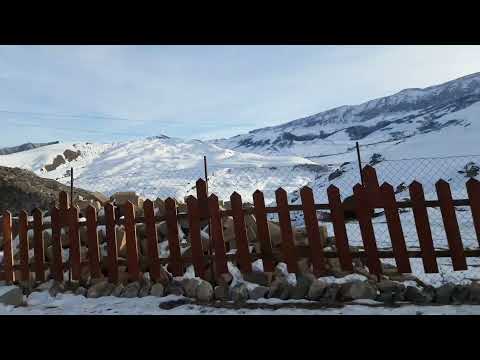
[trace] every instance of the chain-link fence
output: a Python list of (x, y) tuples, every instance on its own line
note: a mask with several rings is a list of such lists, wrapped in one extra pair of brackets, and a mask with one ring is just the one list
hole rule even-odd
[[(339, 188), (343, 200), (352, 195), (354, 186), (361, 181), (358, 161), (351, 161), (336, 165), (306, 165), (267, 167), (217, 167), (209, 169), (209, 193), (215, 193), (220, 199), (228, 201), (232, 191), (240, 192), (244, 202), (252, 202), (252, 193), (258, 189), (264, 192), (266, 204), (275, 205), (275, 190), (280, 186), (289, 193), (289, 203), (301, 204), (299, 190), (306, 185), (314, 189), (315, 203), (328, 203), (327, 188), (332, 184)], [(362, 167), (368, 164), (376, 169), (379, 183), (387, 182), (394, 187), (397, 200), (409, 200), (408, 186), (415, 180), (423, 185), (426, 200), (437, 200), (435, 184), (438, 180), (442, 179), (450, 183), (453, 199), (467, 199), (466, 182), (471, 177), (478, 177), (480, 169), (480, 155), (402, 159), (394, 160), (384, 159), (379, 155), (374, 154), (367, 162), (362, 163)], [(477, 248), (478, 244), (469, 207), (456, 207), (456, 213), (464, 245), (469, 248)], [(429, 208), (428, 212), (433, 237), (437, 248), (449, 248), (439, 208)], [(400, 215), (407, 246), (413, 248), (419, 248), (419, 242), (411, 209), (400, 209)], [(391, 248), (390, 238), (385, 217), (381, 209), (376, 209), (377, 215), (372, 219), (379, 248)], [(353, 220), (346, 224), (350, 242), (354, 245), (362, 245), (360, 230), (357, 222)], [(290, 214), (295, 226), (303, 227), (303, 213), (297, 211)], [(327, 222), (329, 233), (333, 234), (333, 227)], [(271, 213), (270, 218), (277, 221), (276, 215)]]

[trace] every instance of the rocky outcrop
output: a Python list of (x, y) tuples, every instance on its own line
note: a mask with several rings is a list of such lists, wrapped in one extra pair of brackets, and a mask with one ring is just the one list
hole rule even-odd
[[(70, 192), (70, 188), (54, 180), (39, 177), (32, 172), (25, 169), (4, 167), (0, 166), (0, 212), (7, 210), (11, 211), (15, 216), (22, 210), (32, 211), (35, 208), (46, 210), (50, 209), (52, 205), (57, 202), (61, 191)], [(90, 192), (79, 188), (74, 188), (74, 195), (80, 195), (85, 199), (96, 199)]]

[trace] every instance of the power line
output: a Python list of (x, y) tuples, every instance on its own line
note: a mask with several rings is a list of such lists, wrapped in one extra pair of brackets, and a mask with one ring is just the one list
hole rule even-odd
[[(36, 116), (53, 117), (68, 118), (83, 119), (87, 118), (88, 119), (98, 119), (113, 120), (133, 122), (148, 122), (154, 120), (144, 120), (132, 119), (120, 117), (109, 116), (97, 115), (79, 115), (65, 114), (51, 113), (33, 112), (15, 111), (0, 109), (0, 113), (10, 114), (23, 115), (31, 115)], [(167, 121), (161, 121), (164, 122), (169, 122)]]
[(121, 132), (113, 132), (97, 130), (87, 129), (72, 128), (68, 127), (46, 126), (42, 124), (27, 123), (23, 123), (15, 122), (16, 123), (9, 122), (6, 126), (27, 127), (33, 127), (45, 129), (49, 129), (63, 131), (71, 132), (72, 131), (84, 133), (101, 134), (111, 135), (130, 136), (143, 136), (145, 137), (152, 136), (152, 133), (143, 133)]

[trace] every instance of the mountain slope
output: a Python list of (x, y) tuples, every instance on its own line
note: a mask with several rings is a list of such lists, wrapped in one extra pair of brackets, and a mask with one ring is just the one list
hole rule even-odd
[[(276, 154), (315, 157), (326, 157), (347, 154), (344, 158), (353, 159), (355, 141), (359, 141), (370, 154), (401, 143), (408, 144), (412, 138), (430, 138), (428, 134), (446, 134), (452, 131), (458, 135), (471, 133), (471, 127), (480, 113), (480, 72), (441, 84), (422, 89), (405, 89), (396, 94), (353, 106), (343, 106), (276, 126), (258, 129), (227, 139), (212, 141), (217, 145), (241, 151), (249, 151), (264, 154)], [(473, 142), (463, 146), (462, 151), (469, 145), (473, 146)]]
[(0, 155), (6, 155), (10, 154), (29, 150), (41, 147), (56, 144), (60, 142), (56, 141), (55, 142), (41, 143), (27, 143), (17, 146), (10, 147), (0, 148)]

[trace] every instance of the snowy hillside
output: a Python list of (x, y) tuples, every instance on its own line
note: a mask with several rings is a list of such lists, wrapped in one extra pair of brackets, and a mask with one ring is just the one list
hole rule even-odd
[[(478, 122), (476, 118), (480, 115), (480, 72), (442, 84), (422, 89), (406, 89), (394, 95), (374, 100), (356, 106), (343, 106), (277, 126), (253, 130), (247, 134), (213, 141), (220, 146), (242, 151), (249, 151), (263, 154), (292, 155), (312, 157), (325, 161), (340, 163), (354, 158), (354, 143), (358, 140), (368, 154), (375, 152), (388, 152), (396, 158), (400, 157), (440, 155), (440, 153), (461, 154), (475, 152), (475, 134), (478, 134)], [(452, 146), (445, 147), (445, 140)], [(455, 144), (461, 138), (461, 144)], [(420, 147), (413, 148), (414, 144)]]
[[(286, 168), (273, 185), (277, 187), (290, 181), (292, 167), (301, 164), (314, 164), (311, 160), (292, 156), (269, 156), (235, 151), (197, 140), (187, 141), (164, 137), (152, 137), (147, 139), (107, 144), (75, 143), (61, 143), (18, 153), (0, 156), (0, 165), (5, 166), (26, 168), (34, 171), (38, 176), (55, 179), (67, 185), (70, 181), (69, 169), (73, 166), (74, 172), (75, 186), (89, 190), (102, 192), (109, 195), (117, 191), (133, 190), (144, 196), (154, 198), (158, 196), (164, 197), (173, 196), (183, 200), (184, 196), (191, 193), (196, 180), (204, 177), (203, 155), (207, 156), (210, 177), (213, 183), (222, 188), (222, 182), (231, 183), (231, 176), (226, 175), (234, 173), (236, 168), (249, 167), (250, 181), (249, 188), (258, 182), (260, 187), (265, 178), (264, 167), (280, 166)], [(47, 171), (44, 166), (54, 163), (57, 157), (63, 158), (55, 169)], [(63, 155), (66, 149), (75, 154), (79, 152), (79, 156), (70, 161)], [(260, 168), (260, 172), (256, 175), (255, 168)], [(223, 179), (217, 179), (221, 174)], [(303, 173), (297, 175), (303, 177)]]

